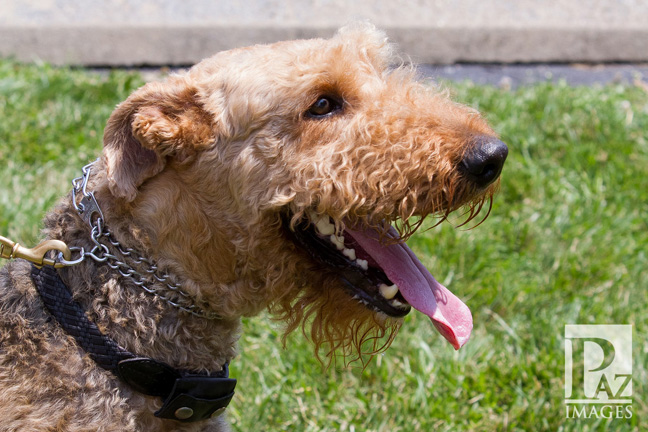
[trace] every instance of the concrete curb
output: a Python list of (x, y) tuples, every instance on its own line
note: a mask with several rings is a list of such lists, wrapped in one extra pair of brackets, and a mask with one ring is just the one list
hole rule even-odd
[(5, 0), (0, 6), (0, 56), (11, 56), (22, 61), (40, 59), (57, 64), (98, 66), (188, 65), (219, 51), (235, 47), (295, 38), (328, 37), (340, 26), (355, 19), (369, 19), (386, 32), (403, 53), (418, 63), (448, 64), (458, 62), (648, 62), (648, 2), (637, 0), (591, 0), (587, 2), (519, 0), (515, 2), (491, 0), (465, 0), (454, 2), (439, 0), (425, 0), (414, 3), (402, 0), (344, 2), (340, 0), (299, 1), (253, 0), (242, 6), (211, 0), (119, 0), (99, 2), (79, 2), (75, 0)]

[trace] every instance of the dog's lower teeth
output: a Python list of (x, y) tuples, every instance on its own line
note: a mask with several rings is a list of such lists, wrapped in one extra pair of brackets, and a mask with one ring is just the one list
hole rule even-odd
[(343, 254), (352, 261), (355, 261), (356, 259), (356, 254), (354, 249), (343, 248)]
[(330, 221), (328, 217), (329, 216), (322, 216), (315, 224), (316, 230), (317, 230), (319, 234), (326, 235), (330, 235), (334, 234), (335, 230), (335, 226)]
[(333, 234), (330, 237), (330, 241), (335, 245), (338, 250), (343, 250), (344, 248), (344, 236), (337, 236)]
[(317, 232), (322, 235), (331, 235), (335, 233), (335, 226), (330, 220), (329, 216), (325, 215), (317, 215), (314, 211), (309, 209), (307, 213), (311, 221), (314, 225)]
[(389, 300), (394, 298), (398, 292), (398, 288), (397, 285), (393, 284), (394, 285), (389, 286), (385, 284), (380, 284), (379, 287), (380, 294), (386, 299)]
[(397, 307), (403, 307), (407, 305), (395, 299), (391, 301), (392, 306)]
[[(312, 222), (316, 232), (323, 237), (328, 236), (329, 241), (345, 256), (363, 270), (368, 272), (369, 266), (367, 260), (359, 259), (357, 257), (355, 249), (345, 248), (345, 237), (342, 235), (335, 235), (335, 226), (331, 221), (330, 217), (326, 215), (318, 215), (312, 210), (307, 210), (308, 216)], [(399, 291), (397, 284), (389, 285), (381, 283), (378, 287), (379, 292), (384, 299), (389, 300), (390, 304), (395, 307), (403, 307), (407, 306), (395, 298)], [(367, 304), (365, 300), (355, 294), (354, 299), (364, 304)]]

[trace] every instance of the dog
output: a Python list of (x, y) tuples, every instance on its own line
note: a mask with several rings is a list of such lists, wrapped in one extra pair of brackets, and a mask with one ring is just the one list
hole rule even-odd
[(387, 348), (412, 307), (429, 316), (441, 335), (458, 350), (469, 338), (473, 320), (467, 305), (436, 281), (404, 243), (429, 214), (443, 222), (451, 212), (464, 208), (470, 221), (493, 199), (508, 149), (477, 111), (451, 101), (445, 93), (417, 81), (415, 69), (399, 60), (383, 32), (361, 22), (343, 28), (331, 39), (288, 41), (221, 52), (184, 72), (141, 87), (115, 109), (105, 128), (101, 158), (84, 168), (71, 193), (44, 219), (44, 238), (63, 243), (50, 243), (47, 261), (12, 260), (0, 272), (0, 431), (229, 431), (223, 412), (234, 393), (235, 380), (228, 375), (228, 363), (235, 360), (241, 318), (267, 310), (284, 323), (287, 334), (302, 326), (314, 345), (317, 354), (329, 359), (339, 355), (355, 358)]

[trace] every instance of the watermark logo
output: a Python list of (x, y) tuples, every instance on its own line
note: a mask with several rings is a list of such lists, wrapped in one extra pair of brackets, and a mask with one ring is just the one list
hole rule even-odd
[(565, 398), (567, 418), (632, 418), (632, 325), (565, 325)]

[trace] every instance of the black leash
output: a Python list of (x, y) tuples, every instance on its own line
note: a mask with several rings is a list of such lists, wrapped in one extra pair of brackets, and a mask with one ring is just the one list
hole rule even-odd
[(77, 342), (99, 366), (113, 373), (137, 391), (147, 395), (161, 397), (163, 401), (162, 407), (153, 414), (157, 417), (187, 422), (201, 421), (222, 414), (234, 395), (236, 379), (229, 378), (228, 364), (224, 365), (223, 370), (213, 374), (180, 370), (150, 358), (139, 357), (123, 348), (110, 338), (102, 334), (96, 325), (88, 319), (82, 307), (73, 299), (70, 291), (60, 278), (56, 269), (46, 266), (39, 268), (32, 265), (31, 277), (46, 307), (65, 332), (74, 337)]

